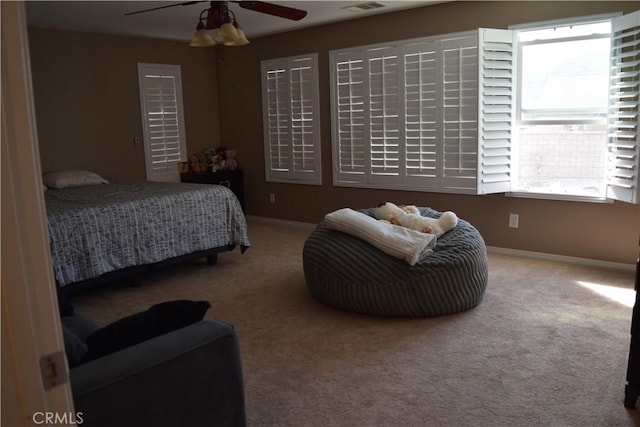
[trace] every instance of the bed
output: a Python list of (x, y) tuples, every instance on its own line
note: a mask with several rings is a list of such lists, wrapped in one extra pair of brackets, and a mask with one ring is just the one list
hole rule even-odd
[(249, 247), (246, 220), (238, 200), (228, 187), (212, 185), (109, 179), (108, 183), (96, 185), (78, 185), (44, 191), (54, 273), (58, 285), (67, 289), (91, 286), (127, 277), (153, 269), (206, 256), (210, 264), (215, 263), (218, 253), (232, 250), (238, 245), (243, 252)]

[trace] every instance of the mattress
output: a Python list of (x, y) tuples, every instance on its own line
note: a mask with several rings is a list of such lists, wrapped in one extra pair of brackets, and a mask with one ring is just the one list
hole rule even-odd
[(61, 286), (80, 281), (94, 278), (106, 273), (134, 266), (150, 264), (199, 251), (228, 246), (240, 246), (243, 251), (250, 245), (247, 233), (246, 220), (239, 202), (231, 190), (224, 186), (111, 179), (109, 184), (73, 187), (62, 189), (51, 189), (45, 192), (45, 197), (48, 225), (55, 278)]

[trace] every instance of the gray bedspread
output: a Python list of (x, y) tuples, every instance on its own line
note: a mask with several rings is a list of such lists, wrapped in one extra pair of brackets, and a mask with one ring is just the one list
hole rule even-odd
[(233, 193), (226, 187), (212, 185), (122, 180), (111, 179), (109, 184), (73, 187), (59, 190), (51, 189), (45, 192), (45, 199), (55, 278), (61, 286), (80, 281), (97, 277), (103, 274), (128, 267), (149, 264), (198, 251), (238, 244), (243, 250), (250, 245), (245, 217), (239, 202)]

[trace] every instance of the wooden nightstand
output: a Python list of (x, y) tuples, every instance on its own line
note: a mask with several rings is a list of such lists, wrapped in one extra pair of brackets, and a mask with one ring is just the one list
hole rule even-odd
[(194, 173), (186, 173), (180, 174), (181, 182), (188, 183), (197, 183), (219, 185), (227, 186), (235, 194), (239, 201), (243, 210), (244, 210), (244, 197), (243, 174), (242, 170), (237, 169), (235, 170), (219, 170), (215, 172), (209, 172), (196, 174)]

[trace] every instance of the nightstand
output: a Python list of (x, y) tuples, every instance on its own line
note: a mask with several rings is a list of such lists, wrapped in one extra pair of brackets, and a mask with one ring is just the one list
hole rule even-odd
[(236, 196), (239, 201), (242, 208), (244, 211), (244, 197), (243, 174), (242, 170), (237, 169), (235, 170), (219, 170), (215, 172), (197, 173), (186, 173), (180, 174), (181, 182), (188, 183), (197, 183), (219, 185), (227, 186)]

